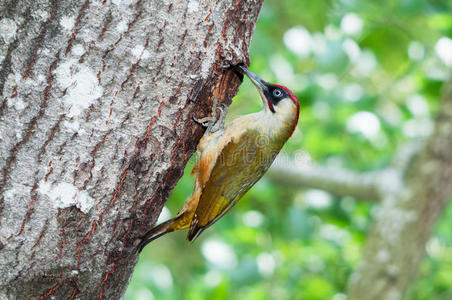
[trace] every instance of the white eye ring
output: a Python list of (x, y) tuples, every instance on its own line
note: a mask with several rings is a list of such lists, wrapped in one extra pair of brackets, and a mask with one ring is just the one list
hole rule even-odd
[(276, 89), (273, 91), (273, 95), (276, 97), (280, 97), (282, 94), (282, 92), (278, 89)]

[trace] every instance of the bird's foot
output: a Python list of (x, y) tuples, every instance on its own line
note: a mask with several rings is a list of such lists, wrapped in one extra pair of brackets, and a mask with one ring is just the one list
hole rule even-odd
[(207, 117), (201, 118), (199, 119), (193, 116), (194, 121), (202, 125), (203, 126), (208, 128), (214, 119), (211, 117)]
[(223, 103), (222, 107), (218, 107), (220, 111), (220, 116), (217, 122), (217, 118), (217, 100), (215, 96), (213, 96), (213, 101), (214, 103), (212, 116), (198, 119), (197, 118), (193, 116), (194, 121), (200, 124), (205, 127), (207, 127), (206, 131), (206, 135), (207, 134), (213, 133), (224, 128), (225, 117), (227, 112), (228, 107), (224, 104)]
[(222, 107), (218, 107), (218, 108), (220, 111), (220, 116), (217, 123), (218, 123), (219, 126), (217, 130), (223, 130), (224, 128), (225, 121), (226, 115), (228, 111), (228, 106), (226, 104), (222, 104)]

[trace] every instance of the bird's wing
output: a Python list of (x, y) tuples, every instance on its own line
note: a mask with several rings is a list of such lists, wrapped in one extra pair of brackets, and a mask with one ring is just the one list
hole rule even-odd
[(206, 228), (211, 225), (224, 215), (262, 176), (269, 167), (280, 150), (283, 145), (276, 145), (276, 149), (272, 149), (265, 137), (260, 135), (257, 130), (248, 129), (238, 138), (232, 139), (225, 146), (216, 161), (209, 178), (202, 191), (195, 213), (191, 222), (190, 229), (188, 235), (188, 240), (192, 240)]

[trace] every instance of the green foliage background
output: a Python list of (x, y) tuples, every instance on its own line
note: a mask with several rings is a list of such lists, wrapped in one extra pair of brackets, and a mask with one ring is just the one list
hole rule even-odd
[[(431, 132), (442, 86), (447, 79), (452, 62), (452, 4), (449, 0), (386, 0), (382, 1), (334, 0), (315, 1), (303, 0), (265, 0), (251, 45), (251, 70), (267, 80), (289, 86), (302, 102), (300, 124), (283, 151), (299, 160), (362, 171), (380, 170), (389, 165), (397, 148), (406, 141), (426, 138)], [(377, 203), (370, 199), (339, 198), (322, 191), (280, 187), (264, 177), (232, 210), (191, 245), (185, 239), (186, 232), (177, 232), (158, 239), (145, 248), (124, 299), (328, 299), (345, 300), (347, 281), (359, 261), (366, 235), (371, 225)], [(422, 264), (419, 275), (410, 288), (407, 299), (452, 299), (452, 211), (450, 207), (438, 224), (427, 247), (427, 255)], [(230, 109), (229, 118), (260, 110), (261, 103), (252, 85), (246, 77)], [(193, 163), (193, 157), (167, 204), (171, 215), (175, 215), (192, 191), (193, 179), (189, 176)]]

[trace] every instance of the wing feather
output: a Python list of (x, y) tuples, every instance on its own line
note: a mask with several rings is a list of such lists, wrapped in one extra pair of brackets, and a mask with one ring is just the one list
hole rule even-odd
[[(254, 129), (248, 129), (238, 138), (231, 139), (224, 147), (220, 155), (218, 156), (209, 178), (202, 191), (195, 213), (193, 217), (187, 239), (191, 240), (198, 236), (200, 232), (215, 222), (225, 214), (264, 174), (271, 164), (283, 145), (283, 141), (280, 143), (268, 143), (263, 136), (259, 135), (259, 131)], [(269, 145), (273, 145), (273, 149), (270, 149)]]

